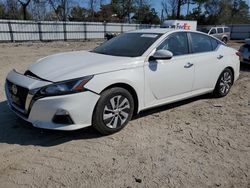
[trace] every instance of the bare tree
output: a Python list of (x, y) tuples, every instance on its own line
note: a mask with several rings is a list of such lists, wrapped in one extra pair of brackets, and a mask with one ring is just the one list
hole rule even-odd
[(181, 15), (181, 7), (187, 3), (187, 0), (177, 0), (177, 13), (176, 18), (179, 19)]
[(32, 14), (32, 18), (36, 20), (45, 20), (47, 14), (48, 2), (47, 0), (33, 0), (30, 5), (28, 11)]
[(58, 19), (59, 20), (66, 21), (67, 19), (67, 17), (70, 11), (70, 5), (72, 2), (72, 0), (48, 0), (49, 4), (52, 8), (56, 15)]
[(30, 4), (31, 0), (25, 0), (27, 1), (19, 0), (18, 1), (22, 7), (23, 15), (23, 19), (26, 20), (27, 20), (27, 6)]
[(104, 0), (99, 0), (100, 7), (104, 4)]
[[(170, 16), (170, 17), (179, 19), (181, 15), (181, 9), (183, 6), (184, 5), (188, 4), (188, 8), (187, 10), (189, 13), (189, 5), (192, 4), (193, 4), (191, 0), (162, 0), (162, 6), (164, 11), (166, 12), (168, 16)], [(171, 13), (171, 17), (170, 15), (170, 11)]]
[(178, 0), (162, 0), (161, 4), (164, 11), (167, 15), (169, 17), (175, 18), (177, 13)]
[(9, 0), (4, 2), (6, 9), (7, 18), (10, 19), (21, 19), (18, 11), (18, 2), (15, 0)]
[(90, 18), (92, 22), (94, 19), (95, 10), (97, 2), (97, 0), (89, 0), (88, 3), (90, 14)]

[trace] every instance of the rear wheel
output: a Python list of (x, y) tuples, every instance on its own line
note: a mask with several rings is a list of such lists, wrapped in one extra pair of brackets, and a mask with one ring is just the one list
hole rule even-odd
[(117, 87), (116, 88), (112, 88), (107, 90), (102, 93), (100, 98), (96, 106), (93, 116), (93, 124), (94, 128), (102, 134), (105, 135), (112, 134), (119, 131), (126, 126), (129, 121), (131, 120), (133, 113), (134, 107), (134, 103), (132, 95), (125, 89)]
[(217, 97), (222, 97), (226, 96), (229, 92), (233, 84), (233, 80), (234, 80), (233, 76), (233, 72), (228, 68), (226, 68), (222, 73), (219, 78), (216, 85), (214, 92), (214, 95)]

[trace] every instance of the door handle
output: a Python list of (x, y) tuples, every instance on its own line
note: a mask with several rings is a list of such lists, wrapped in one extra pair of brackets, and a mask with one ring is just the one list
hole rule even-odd
[(195, 64), (193, 64), (189, 62), (190, 63), (188, 63), (183, 67), (186, 68), (190, 68)]
[(220, 55), (216, 58), (220, 60), (221, 59), (225, 56), (222, 55)]

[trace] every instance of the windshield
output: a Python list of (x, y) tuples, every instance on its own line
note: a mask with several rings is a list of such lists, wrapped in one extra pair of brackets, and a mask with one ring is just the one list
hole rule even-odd
[(208, 34), (210, 30), (210, 28), (201, 28), (200, 31), (204, 33), (207, 33)]
[(104, 43), (100, 46), (94, 49), (92, 52), (97, 53), (108, 55), (116, 56), (133, 57), (137, 57), (143, 55), (144, 52), (161, 36), (161, 34), (149, 33), (124, 33)]

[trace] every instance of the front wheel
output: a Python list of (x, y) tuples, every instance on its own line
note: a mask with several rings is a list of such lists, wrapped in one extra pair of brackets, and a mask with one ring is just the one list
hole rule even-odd
[(225, 36), (222, 40), (222, 43), (223, 41), (226, 45), (227, 44), (228, 40)]
[(125, 89), (117, 87), (116, 87), (104, 91), (101, 95), (101, 96), (95, 108), (93, 116), (93, 124), (94, 128), (102, 134), (105, 135), (112, 134), (119, 131), (127, 125), (127, 124), (131, 119), (133, 114), (134, 108), (134, 103), (132, 95)]
[(226, 68), (221, 74), (217, 82), (216, 86), (214, 90), (214, 96), (217, 97), (222, 97), (226, 96), (229, 92), (233, 84), (234, 79), (233, 76), (233, 72), (228, 68)]

